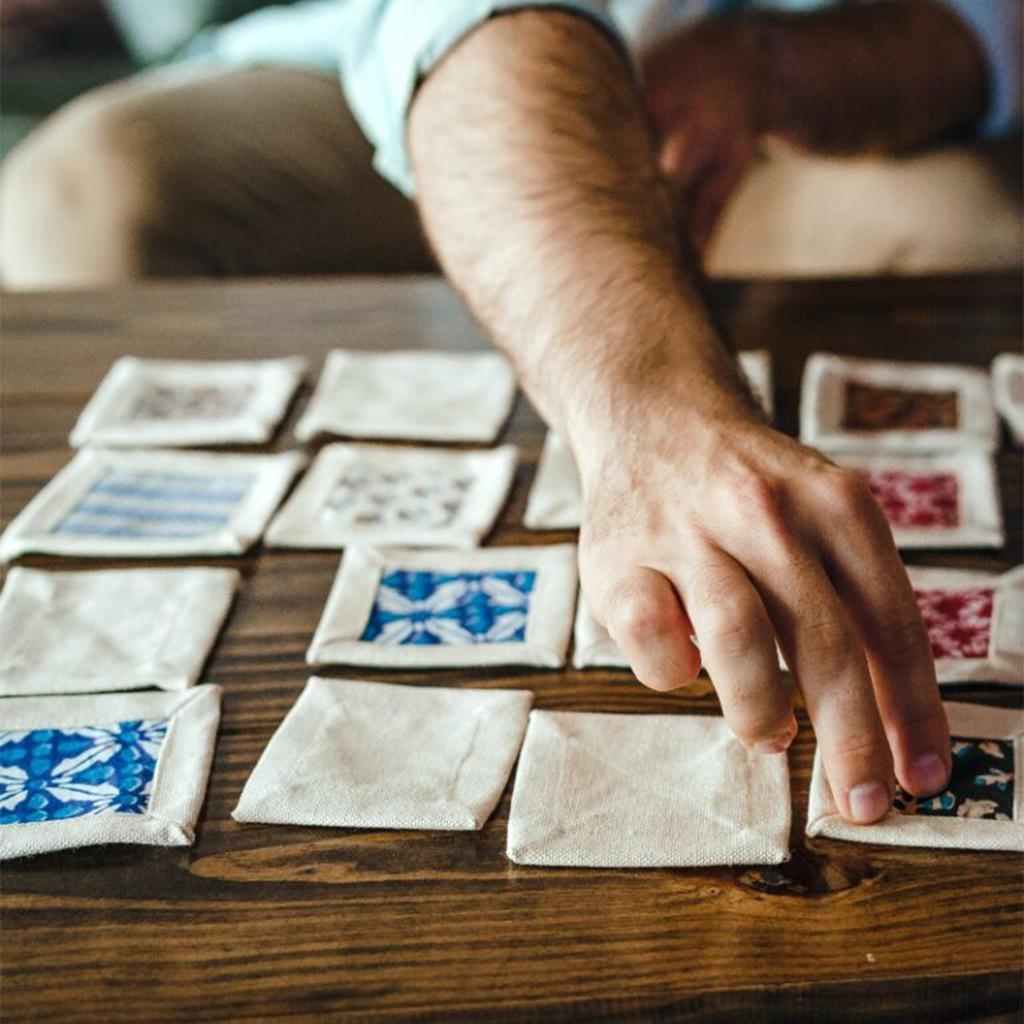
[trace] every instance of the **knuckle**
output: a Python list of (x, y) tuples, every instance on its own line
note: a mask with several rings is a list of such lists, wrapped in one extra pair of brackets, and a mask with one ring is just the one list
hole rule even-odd
[(829, 617), (809, 625), (796, 641), (801, 649), (798, 653), (798, 662), (806, 667), (827, 669), (831, 675), (839, 674), (863, 657), (862, 653), (850, 631), (840, 620)]
[(630, 587), (613, 592), (608, 602), (608, 623), (610, 630), (616, 637), (639, 643), (661, 637), (671, 632), (675, 624), (674, 611), (665, 599), (635, 587)]
[(704, 612), (700, 630), (701, 643), (721, 657), (727, 658), (748, 652), (751, 648), (763, 646), (771, 642), (772, 635), (764, 616), (751, 603), (736, 600), (726, 603), (717, 603), (710, 606)]
[(862, 474), (854, 470), (842, 468), (834, 468), (828, 473), (822, 485), (822, 494), (821, 499), (824, 510), (834, 521), (843, 524), (867, 526), (873, 528), (884, 522), (880, 509), (872, 495)]

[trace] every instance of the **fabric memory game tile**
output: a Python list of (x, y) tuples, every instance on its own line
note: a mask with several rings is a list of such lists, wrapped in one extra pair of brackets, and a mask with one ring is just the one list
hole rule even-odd
[(0, 859), (104, 843), (131, 843), (174, 846), (191, 845), (204, 796), (219, 721), (220, 687), (203, 685), (185, 691), (12, 698), (3, 701), (3, 723), (0, 732)]
[(241, 576), (235, 570), (216, 568), (123, 569), (94, 571), (52, 572), (16, 567), (9, 570), (0, 599), (0, 695), (106, 692), (148, 688), (179, 690), (194, 685), (229, 610)]
[(126, 356), (116, 361), (81, 414), (69, 440), (73, 447), (88, 445), (110, 447), (178, 447), (233, 444), (260, 444), (269, 440), (284, 417), (289, 404), (305, 373), (306, 361), (300, 358), (242, 361), (175, 360), (140, 359)]

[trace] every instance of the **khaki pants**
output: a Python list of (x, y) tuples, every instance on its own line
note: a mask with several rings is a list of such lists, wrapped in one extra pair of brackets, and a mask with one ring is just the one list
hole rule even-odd
[[(348, 110), (338, 83), (333, 77), (306, 71), (268, 66), (195, 70), (183, 67), (151, 72), (93, 91), (59, 111), (11, 153), (0, 174), (0, 272), (7, 287), (32, 288), (102, 285), (144, 277), (198, 275), (284, 275), (356, 272), (406, 272), (435, 269), (412, 205), (372, 171), (369, 147)], [(1021, 257), (1018, 142), (1013, 140), (997, 146), (946, 149), (911, 158), (832, 161), (779, 152), (758, 163), (733, 199), (707, 256), (710, 274), (814, 274), (942, 271), (1017, 266)]]

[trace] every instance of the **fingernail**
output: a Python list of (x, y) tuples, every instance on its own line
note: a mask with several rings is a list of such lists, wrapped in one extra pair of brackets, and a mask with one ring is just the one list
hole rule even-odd
[(868, 782), (853, 786), (848, 792), (848, 800), (850, 815), (857, 824), (869, 824), (876, 821), (882, 817), (889, 811), (891, 804), (891, 797), (887, 787), (877, 782)]
[(913, 761), (910, 768), (910, 782), (915, 795), (922, 795), (931, 796), (945, 788), (948, 780), (949, 772), (945, 763), (939, 755), (933, 753), (922, 756)]
[(777, 754), (786, 751), (791, 744), (797, 732), (798, 726), (794, 717), (789, 726), (770, 740), (756, 742), (752, 748), (757, 754)]

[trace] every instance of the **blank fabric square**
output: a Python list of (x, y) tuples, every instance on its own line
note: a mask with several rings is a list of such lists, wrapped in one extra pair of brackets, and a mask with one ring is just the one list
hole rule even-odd
[(908, 573), (928, 632), (939, 683), (980, 681), (1010, 684), (1024, 684), (1024, 568), (1020, 567), (1003, 574), (959, 570), (910, 567)]
[(398, 668), (424, 668), (496, 665), (532, 665), (556, 668), (564, 664), (571, 626), (577, 576), (574, 545), (490, 548), (470, 551), (419, 551), (352, 546), (346, 552), (306, 658), (310, 664), (343, 664)]
[(220, 701), (220, 687), (205, 685), (181, 692), (14, 698), (3, 701), (3, 724), (0, 730), (0, 859), (105, 843), (131, 843), (174, 846), (191, 845), (202, 803), (215, 743)]
[(88, 448), (82, 451), (49, 482), (8, 527), (0, 541), (0, 557), (7, 561), (28, 552), (81, 556), (153, 557), (210, 554), (242, 554), (257, 540), (305, 457), (297, 452), (268, 455), (240, 455), (154, 451), (119, 451)]
[(1017, 353), (1002, 353), (993, 360), (991, 371), (994, 402), (999, 413), (1005, 420), (1014, 438), (1018, 444), (1024, 443), (1024, 355)]
[(1004, 541), (1003, 523), (992, 456), (979, 452), (960, 452), (914, 456), (882, 455), (874, 456), (845, 454), (835, 456), (836, 462), (860, 473), (885, 514), (899, 548), (942, 548), (1001, 547)]
[(526, 691), (446, 689), (312, 678), (268, 744), (246, 785), (232, 814), (237, 821), (362, 828), (472, 830), (481, 828), (498, 802), (519, 749), (533, 695)]
[(72, 446), (134, 447), (155, 446), (171, 447), (233, 444), (259, 444), (271, 439), (305, 373), (306, 360), (295, 358), (254, 361), (176, 361), (124, 357), (116, 361), (79, 418), (70, 438)]
[(1024, 796), (1017, 776), (1024, 746), (1024, 715), (1020, 712), (947, 701), (945, 707), (951, 731), (953, 771), (948, 789), (930, 798), (917, 799), (897, 786), (893, 809), (876, 824), (864, 826), (851, 825), (840, 816), (822, 767), (820, 753), (816, 752), (812, 774), (806, 832), (810, 836), (821, 836), (858, 842), (930, 847), (1005, 850), (1024, 850)]
[(963, 365), (857, 359), (818, 353), (807, 359), (802, 384), (800, 419), (800, 440), (830, 453), (856, 451), (947, 451), (970, 450), (991, 451), (996, 445), (998, 427), (987, 372)]
[(321, 450), (307, 474), (267, 529), (266, 544), (275, 547), (340, 548), (356, 542), (381, 545), (473, 547), (489, 532), (506, 499), (515, 469), (516, 447), (509, 445), (486, 451), (464, 451), (351, 444), (331, 444)]
[(573, 666), (578, 669), (594, 667), (619, 668), (629, 669), (630, 664), (608, 632), (592, 615), (581, 592), (578, 597), (573, 640)]
[(515, 374), (507, 360), (497, 353), (474, 353), (407, 351), (375, 353), (334, 349), (328, 355), (313, 398), (295, 428), (296, 437), (305, 442), (321, 434), (366, 438), (492, 443), (510, 413), (516, 390)]
[(17, 567), (9, 571), (0, 600), (0, 695), (106, 692), (150, 688), (181, 690), (194, 684), (228, 612), (240, 577), (234, 570), (214, 568), (108, 570), (89, 572), (49, 572)]
[[(552, 430), (546, 435), (524, 516), (524, 525), (530, 529), (574, 529), (580, 526), (582, 514), (582, 496), (580, 478), (573, 454), (567, 443)], [(738, 356), (740, 367), (750, 384), (752, 391), (770, 418), (773, 412), (771, 363), (769, 353), (762, 350), (741, 352)]]
[(744, 864), (777, 864), (787, 859), (791, 812), (788, 769), (785, 754), (763, 756), (750, 752), (734, 737), (721, 717), (672, 715), (631, 715), (533, 711), (530, 718), (513, 791), (508, 830), (508, 857), (521, 864), (587, 867), (675, 867)]

